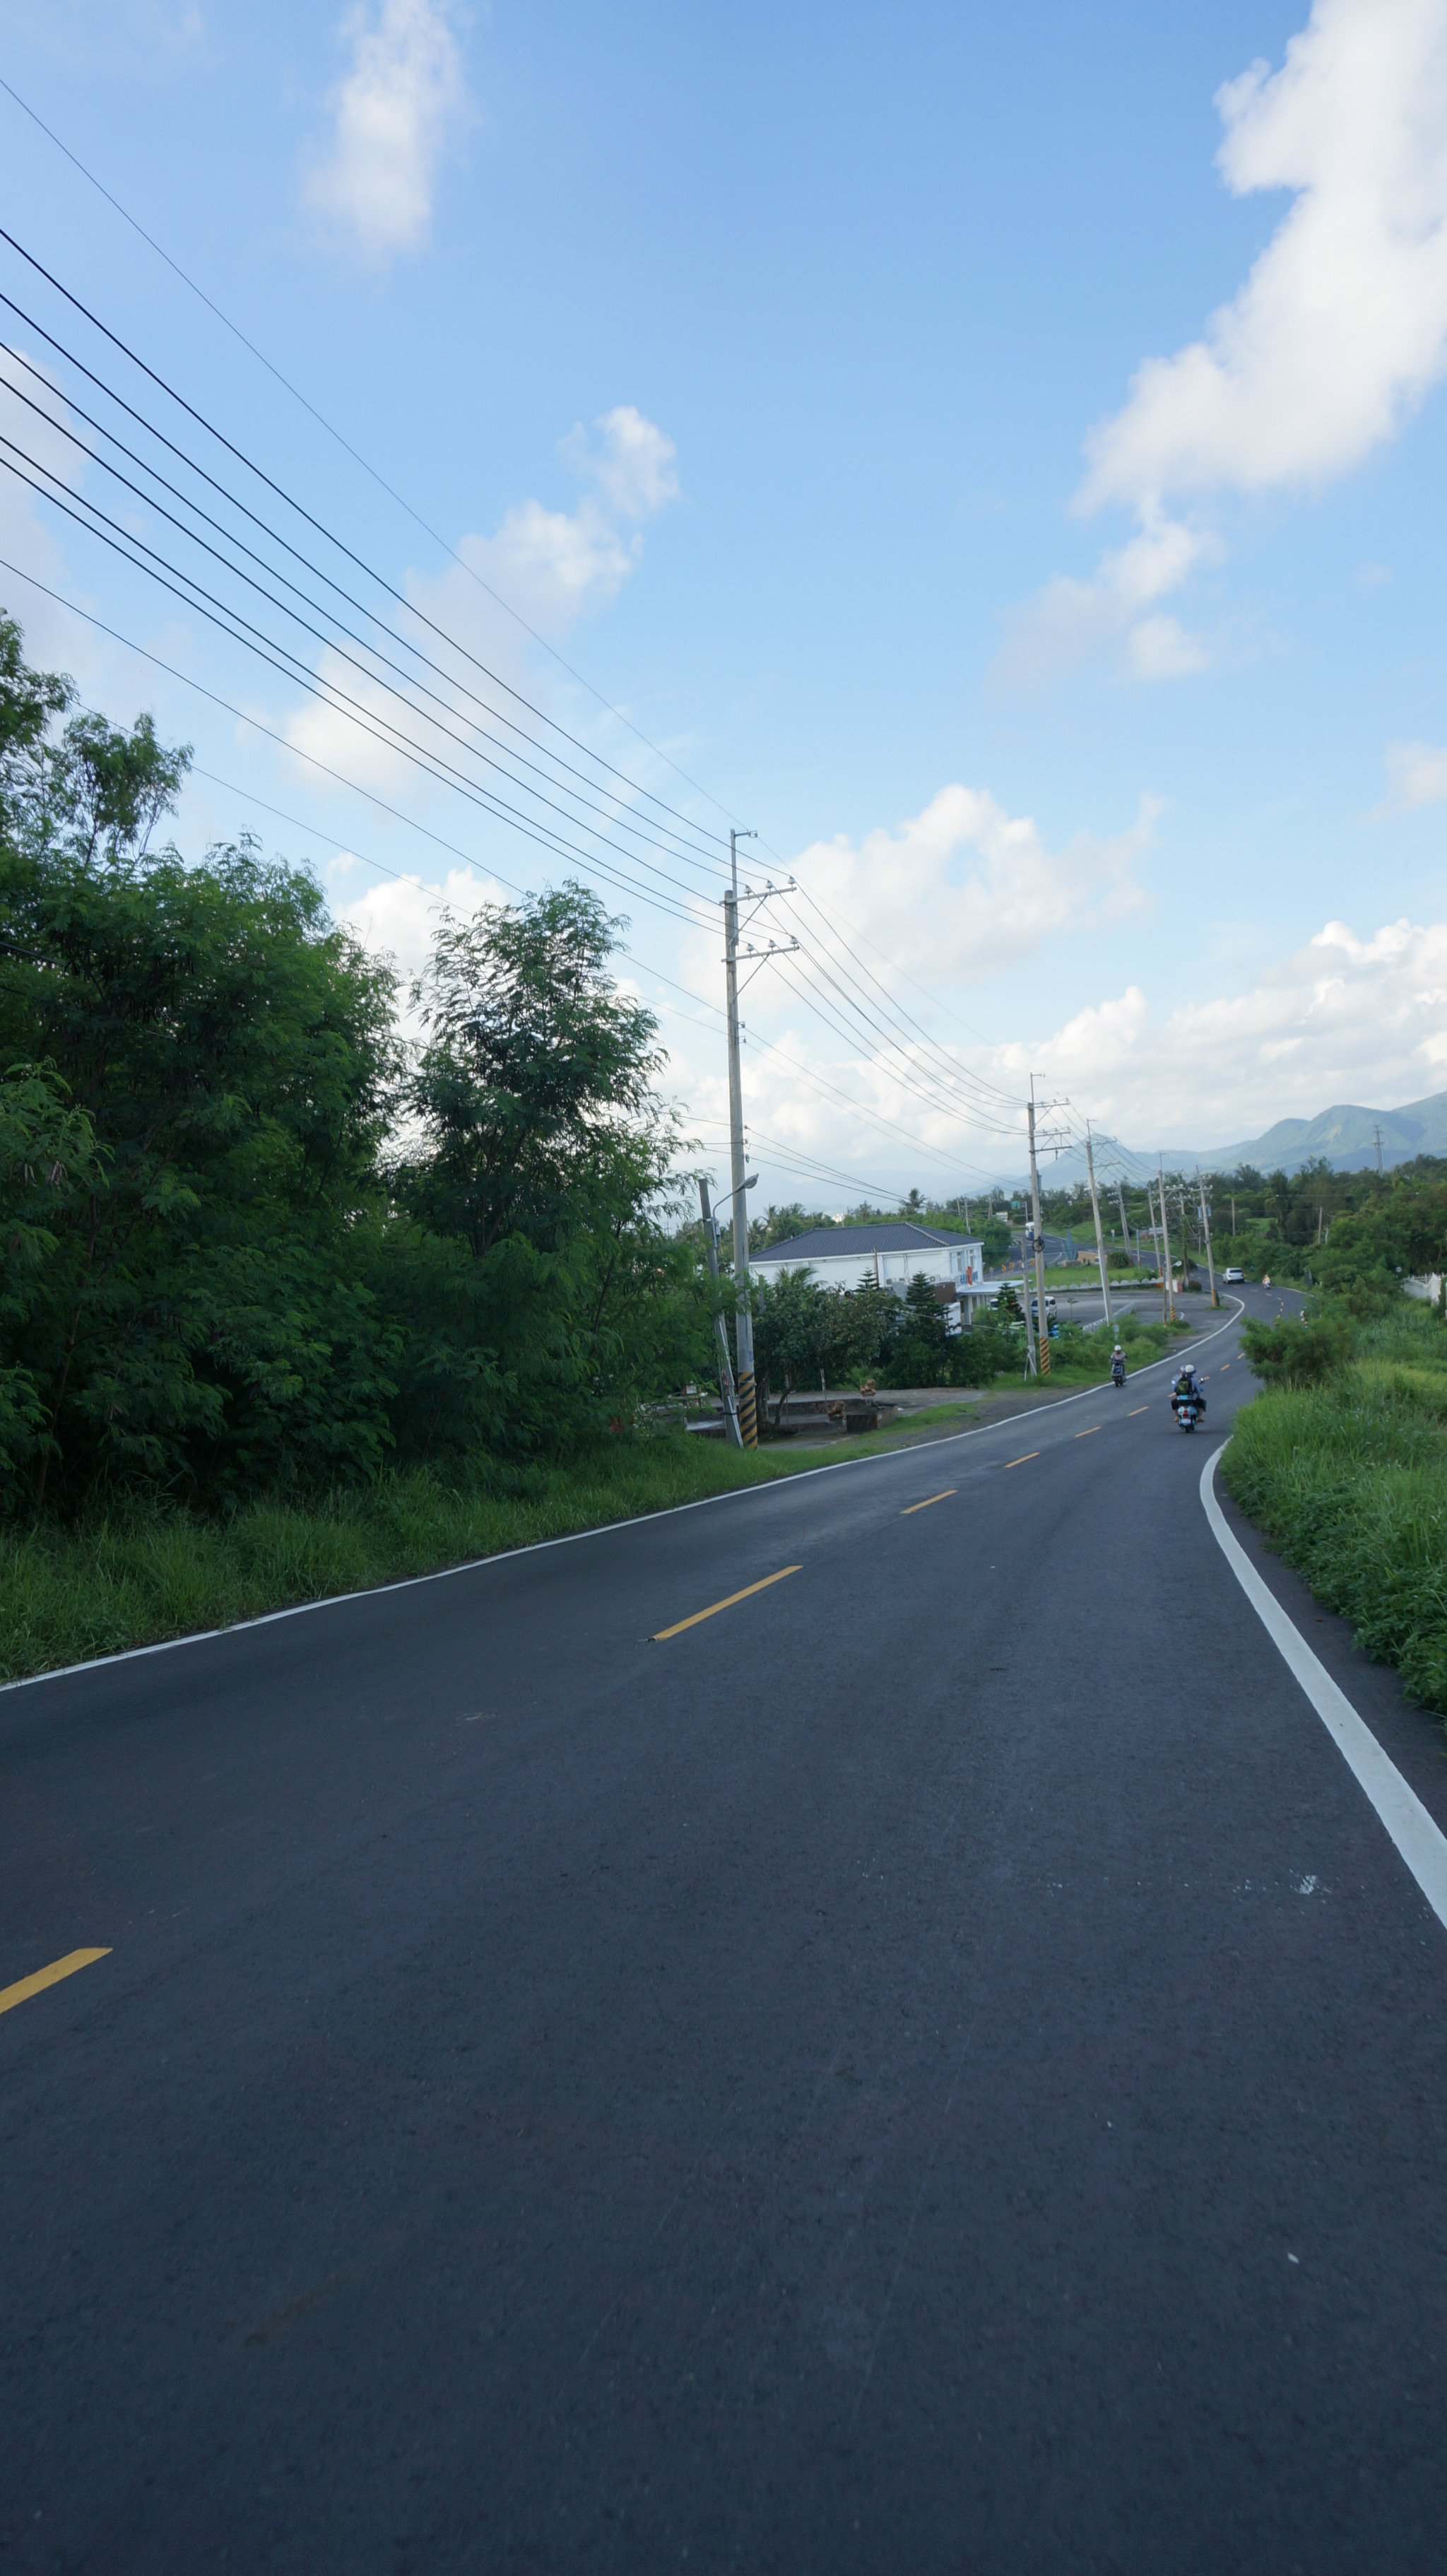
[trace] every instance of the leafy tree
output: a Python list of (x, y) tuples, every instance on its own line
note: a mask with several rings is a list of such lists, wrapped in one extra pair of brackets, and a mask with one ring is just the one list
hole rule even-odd
[(328, 922), (319, 888), (303, 873), (262, 863), (253, 844), (213, 851), (199, 868), (146, 844), (178, 789), (186, 755), (162, 749), (145, 718), (126, 734), (78, 717), (54, 740), (43, 729), (70, 702), (66, 685), (26, 672), (13, 629), (0, 636), (0, 740), (10, 745), (0, 837), (0, 1062), (32, 1067), (10, 1117), (69, 1121), (44, 1210), (25, 1153), (9, 1154), (0, 1213), (11, 1244), (28, 1246), (25, 1297), (9, 1300), (0, 1366), (29, 1380), (34, 1500), (78, 1503), (103, 1477), (142, 1474), (198, 1495), (288, 1477), (304, 1459), (343, 1474), (374, 1468), (387, 1441), (388, 1355), (370, 1297), (347, 1252), (347, 1232), (376, 1193), (375, 1161), (393, 1074), (392, 980)]
[[(608, 968), (619, 928), (589, 890), (571, 882), (514, 907), (486, 907), (466, 922), (444, 919), (429, 966), (414, 989), (428, 1037), (405, 1088), (417, 1139), (391, 1168), (396, 1194), (427, 1244), (424, 1266), (448, 1282), (446, 1295), (406, 1309), (408, 1350), (400, 1399), (406, 1442), (434, 1455), (438, 1441), (556, 1442), (710, 1367), (710, 1300), (696, 1237), (667, 1234), (668, 1177), (680, 1140), (654, 1088), (661, 1061), (653, 1015), (619, 991)], [(393, 1299), (411, 1278), (406, 1262), (393, 1264)]]

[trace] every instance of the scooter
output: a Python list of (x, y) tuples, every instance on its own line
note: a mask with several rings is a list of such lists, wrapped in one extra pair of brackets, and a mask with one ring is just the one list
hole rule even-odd
[(1111, 1374), (1112, 1383), (1117, 1387), (1123, 1387), (1126, 1383), (1126, 1368), (1123, 1360), (1117, 1360), (1112, 1363)]
[(1176, 1414), (1178, 1425), (1183, 1431), (1194, 1432), (1197, 1424), (1200, 1407), (1198, 1398), (1184, 1397), (1173, 1398), (1173, 1408)]

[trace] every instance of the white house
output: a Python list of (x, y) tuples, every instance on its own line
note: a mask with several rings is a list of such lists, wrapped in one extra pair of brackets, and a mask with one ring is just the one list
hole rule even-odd
[(912, 1277), (923, 1276), (961, 1302), (963, 1321), (976, 1303), (994, 1299), (999, 1282), (985, 1286), (982, 1244), (962, 1236), (902, 1220), (878, 1224), (818, 1228), (749, 1257), (753, 1274), (776, 1282), (785, 1271), (806, 1270), (820, 1285), (851, 1290), (869, 1282), (891, 1288), (902, 1297)]

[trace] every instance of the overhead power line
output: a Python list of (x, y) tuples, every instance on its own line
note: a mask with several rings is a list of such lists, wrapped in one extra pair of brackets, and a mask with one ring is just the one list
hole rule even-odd
[[(426, 774), (542, 846), (618, 884), (644, 902), (698, 927), (702, 917), (685, 906), (698, 898), (695, 890), (667, 877), (686, 899), (683, 905), (627, 877), (609, 863), (567, 841), (552, 828), (525, 817), (493, 793), (466, 780), (451, 763), (426, 751), (376, 710), (368, 711), (341, 689), (316, 679), (288, 647), (270, 638), (137, 538), (132, 538), (95, 505), (50, 475), (59, 490), (49, 491), (2, 454), (0, 464), (133, 566), (296, 686)], [(619, 851), (629, 863), (666, 877), (639, 853)], [(599, 833), (608, 848), (620, 849)], [(59, 498), (60, 489), (70, 494), (69, 500)]]
[[(171, 384), (2, 225), (0, 237), (42, 279), (189, 418), (274, 495), (393, 600), (543, 724), (640, 795), (689, 823), (638, 781), (629, 777), (554, 719), (422, 611), (222, 431)], [(690, 822), (689, 828), (701, 832), (703, 828)]]
[(223, 310), (5, 79), (0, 76), (0, 87), (134, 232), (206, 308), (360, 468), (484, 592), (610, 715), (730, 822), (738, 818), (605, 697), (553, 645), (444, 538)]

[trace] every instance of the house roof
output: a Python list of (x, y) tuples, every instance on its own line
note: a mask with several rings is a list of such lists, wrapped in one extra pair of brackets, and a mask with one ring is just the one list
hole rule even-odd
[(800, 1236), (751, 1255), (751, 1264), (807, 1262), (830, 1256), (867, 1256), (874, 1253), (961, 1247), (972, 1239), (965, 1235), (926, 1227), (905, 1220), (880, 1224), (815, 1228)]

